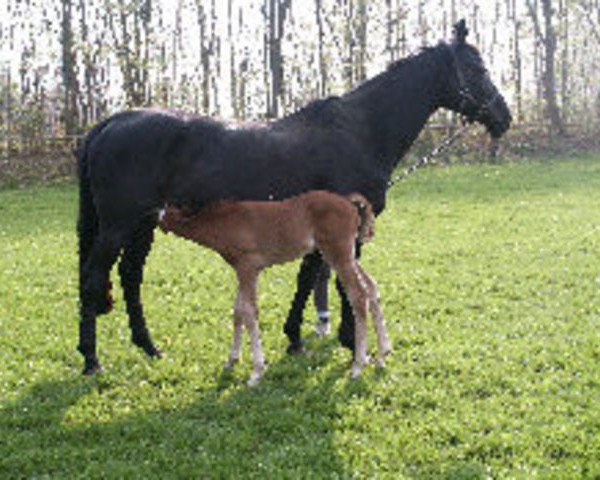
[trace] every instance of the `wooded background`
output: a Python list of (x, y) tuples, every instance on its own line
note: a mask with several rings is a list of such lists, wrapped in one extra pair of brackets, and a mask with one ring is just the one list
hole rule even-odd
[[(0, 0), (0, 131), (0, 149), (6, 153), (30, 150), (79, 135), (95, 122), (115, 111), (135, 106), (162, 106), (233, 119), (261, 119), (278, 117), (318, 97), (341, 93), (385, 68), (390, 62), (451, 37), (452, 24), (464, 16), (471, 32), (468, 40), (479, 48), (493, 78), (508, 100), (516, 125), (553, 138), (576, 135), (594, 136), (600, 129), (600, 0), (175, 0)], [(454, 122), (451, 116), (442, 113), (434, 122)]]

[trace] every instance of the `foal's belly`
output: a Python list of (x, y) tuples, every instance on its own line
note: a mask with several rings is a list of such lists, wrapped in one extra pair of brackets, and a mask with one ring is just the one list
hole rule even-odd
[(271, 244), (262, 253), (265, 263), (264, 267), (280, 264), (287, 263), (303, 257), (315, 249), (315, 242), (313, 236), (307, 236), (304, 238), (289, 242)]

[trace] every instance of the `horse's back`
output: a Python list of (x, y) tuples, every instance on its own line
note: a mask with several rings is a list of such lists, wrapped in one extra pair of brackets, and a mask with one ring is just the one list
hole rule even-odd
[(117, 207), (124, 210), (123, 217), (130, 211), (147, 211), (157, 207), (164, 203), (165, 192), (169, 184), (179, 169), (185, 168), (189, 169), (189, 165), (182, 166), (182, 159), (191, 157), (189, 150), (192, 143), (191, 137), (198, 139), (213, 136), (221, 127), (219, 123), (207, 118), (191, 116), (183, 113), (163, 110), (140, 109), (117, 113), (103, 122), (101, 130), (93, 133), (93, 138), (88, 138), (87, 145), (88, 169), (96, 201), (102, 213), (115, 219)]

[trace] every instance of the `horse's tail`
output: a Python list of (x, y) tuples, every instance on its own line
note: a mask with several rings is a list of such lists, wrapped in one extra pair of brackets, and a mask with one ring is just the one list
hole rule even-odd
[[(79, 213), (77, 225), (77, 230), (79, 245), (79, 275), (80, 283), (79, 287), (81, 300), (82, 291), (83, 269), (90, 254), (97, 236), (99, 228), (99, 220), (92, 193), (88, 159), (88, 150), (91, 143), (106, 126), (110, 120), (110, 118), (96, 125), (85, 137), (85, 138), (78, 143), (76, 154), (77, 158), (79, 183)], [(112, 309), (112, 298), (110, 294), (110, 290), (111, 286), (109, 281), (105, 308), (96, 313), (106, 313)]]
[(374, 230), (375, 218), (371, 204), (367, 201), (365, 197), (357, 193), (354, 193), (347, 196), (348, 200), (357, 208), (360, 218), (360, 223), (358, 231), (358, 236), (357, 238), (360, 243), (365, 243), (371, 240), (374, 235)]

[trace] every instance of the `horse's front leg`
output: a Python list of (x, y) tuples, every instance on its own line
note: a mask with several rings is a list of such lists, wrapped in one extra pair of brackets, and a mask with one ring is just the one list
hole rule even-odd
[(153, 232), (156, 222), (154, 218), (147, 218), (141, 224), (125, 248), (119, 267), (119, 273), (124, 294), (131, 333), (131, 339), (134, 344), (143, 349), (146, 354), (152, 357), (160, 357), (162, 353), (154, 344), (147, 328), (140, 296), (140, 289), (143, 278), (143, 269), (146, 258), (150, 250), (153, 239)]
[(301, 264), (300, 270), (297, 277), (297, 289), (286, 321), (284, 327), (284, 332), (287, 336), (289, 340), (288, 353), (297, 353), (303, 351), (303, 345), (300, 331), (303, 320), (303, 313), (306, 302), (314, 286), (316, 278), (323, 261), (319, 252), (315, 251), (305, 256)]

